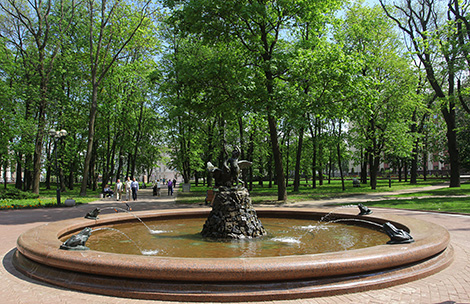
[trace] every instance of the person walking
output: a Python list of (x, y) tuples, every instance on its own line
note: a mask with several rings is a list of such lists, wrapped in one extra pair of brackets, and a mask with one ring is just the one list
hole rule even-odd
[(132, 182), (130, 178), (131, 177), (127, 177), (127, 181), (125, 183), (126, 197), (126, 201), (130, 201), (131, 197), (131, 186)]
[(134, 177), (133, 180), (131, 184), (132, 196), (133, 200), (136, 201), (137, 199), (137, 193), (139, 189), (139, 184)]
[(160, 180), (157, 180), (156, 185), (157, 196), (161, 196), (161, 185)]
[(171, 178), (170, 181), (169, 179), (167, 185), (168, 187), (168, 196), (173, 195), (173, 186)]
[(119, 201), (121, 200), (122, 196), (122, 194), (124, 186), (120, 179), (117, 179), (117, 181), (114, 188), (116, 196), (116, 200)]

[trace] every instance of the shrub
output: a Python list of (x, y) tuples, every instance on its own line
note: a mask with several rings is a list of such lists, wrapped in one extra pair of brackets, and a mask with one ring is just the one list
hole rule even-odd
[(1, 189), (0, 192), (0, 200), (4, 200), (9, 199), (13, 200), (28, 199), (35, 199), (39, 197), (39, 195), (37, 194), (22, 191), (18, 189), (14, 188), (9, 188), (7, 189)]

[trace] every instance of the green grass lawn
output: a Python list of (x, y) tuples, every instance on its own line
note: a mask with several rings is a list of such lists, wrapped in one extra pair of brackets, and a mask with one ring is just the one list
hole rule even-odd
[[(292, 180), (287, 188), (287, 194), (288, 198), (287, 203), (312, 200), (338, 198), (359, 195), (367, 193), (374, 193), (394, 191), (402, 189), (422, 187), (444, 183), (444, 179), (433, 179), (425, 182), (421, 180), (417, 185), (412, 185), (404, 182), (392, 181), (392, 187), (389, 187), (388, 180), (378, 180), (377, 190), (371, 190), (370, 186), (364, 185), (360, 187), (353, 187), (351, 179), (345, 181), (346, 190), (342, 191), (341, 180), (332, 180), (330, 184), (326, 180), (322, 186), (317, 185), (317, 188), (313, 189), (311, 183), (307, 184), (303, 180), (298, 192), (293, 191)], [(250, 193), (253, 203), (257, 204), (261, 203), (266, 204), (276, 204), (280, 203), (277, 199), (277, 187), (274, 185), (271, 189), (266, 182), (263, 188), (257, 184), (253, 184), (253, 189)], [(178, 192), (177, 202), (185, 204), (199, 204), (204, 203), (204, 201), (208, 187), (200, 185), (196, 187), (193, 182), (191, 186), (191, 192)]]
[[(368, 202), (367, 206), (394, 208), (470, 213), (470, 187), (470, 183), (463, 183), (460, 188), (446, 188), (429, 191), (424, 191), (411, 194), (405, 194), (394, 196), (389, 200), (373, 202)], [(421, 180), (416, 186), (404, 182), (392, 181), (392, 187), (389, 187), (388, 180), (378, 180), (377, 190), (371, 190), (370, 186), (364, 185), (357, 188), (352, 186), (352, 180), (346, 180), (346, 190), (342, 192), (340, 180), (332, 180), (330, 184), (326, 180), (322, 186), (317, 185), (316, 189), (303, 181), (298, 192), (294, 192), (291, 181), (287, 189), (288, 197), (287, 204), (295, 202), (346, 197), (370, 193), (379, 193), (439, 184), (447, 181), (442, 179), (432, 179), (425, 182)], [(45, 187), (40, 187), (40, 196), (14, 189), (14, 185), (8, 185), (7, 191), (10, 195), (6, 195), (2, 185), (0, 189), (0, 210), (10, 209), (52, 207), (56, 206), (56, 191), (54, 187), (48, 191)], [(275, 204), (284, 203), (277, 201), (277, 189), (275, 185), (270, 189), (266, 182), (263, 188), (256, 183), (250, 195), (254, 204)], [(186, 204), (203, 204), (209, 187), (200, 184), (197, 188), (193, 182), (190, 192), (178, 191), (177, 203)], [(68, 198), (74, 198), (77, 204), (84, 204), (98, 199), (100, 190), (94, 191), (88, 190), (86, 197), (79, 197), (80, 187), (77, 183), (74, 189), (61, 194), (62, 203)], [(446, 196), (444, 199), (434, 196)], [(463, 195), (469, 196), (469, 197), (455, 197)]]
[[(46, 189), (44, 185), (41, 185), (40, 190), (40, 196), (27, 192), (20, 191), (14, 188), (14, 185), (9, 184), (5, 190), (3, 186), (0, 189), (0, 210), (18, 209), (27, 208), (57, 207), (56, 188)], [(69, 190), (61, 193), (61, 199), (62, 205), (67, 198), (74, 198), (77, 204), (84, 204), (98, 199), (99, 197), (100, 190), (94, 191), (88, 190), (86, 197), (79, 197), (80, 185), (76, 184), (73, 190)]]
[(446, 212), (466, 213), (470, 213), (470, 197), (457, 197), (450, 196), (441, 198), (433, 197), (418, 198), (404, 199), (395, 199), (382, 201), (370, 202), (364, 203), (369, 207), (375, 207), (394, 208), (403, 209), (424, 210)]
[[(379, 207), (449, 212), (470, 213), (470, 183), (462, 183), (461, 188), (444, 188), (431, 191), (423, 191), (411, 194), (405, 194), (393, 196), (390, 200), (379, 201), (375, 202), (367, 202), (367, 206), (372, 207)], [(288, 186), (288, 203), (312, 200), (329, 199), (358, 195), (368, 193), (375, 193), (386, 192), (421, 187), (445, 183), (447, 181), (439, 178), (426, 181), (419, 181), (417, 185), (412, 185), (404, 182), (392, 181), (392, 187), (389, 188), (388, 180), (379, 180), (378, 185), (376, 190), (371, 190), (369, 186), (363, 185), (358, 188), (353, 188), (351, 180), (346, 181), (346, 190), (342, 192), (340, 180), (333, 180), (329, 185), (326, 181), (323, 186), (318, 186), (314, 189), (309, 184), (302, 183), (299, 192), (293, 192), (293, 185)], [(277, 188), (262, 187), (255, 185), (250, 195), (254, 204), (278, 204), (277, 197)], [(178, 192), (177, 202), (185, 204), (203, 204), (208, 187), (200, 186), (197, 187), (193, 184), (191, 188), (191, 192)], [(413, 197), (408, 199), (402, 199), (402, 197)], [(465, 195), (469, 197), (458, 197)], [(434, 197), (436, 196), (447, 196), (445, 197)]]
[(404, 194), (389, 196), (392, 198), (388, 200), (366, 202), (367, 206), (405, 209), (424, 210), (446, 212), (470, 213), (470, 183), (462, 183), (460, 188), (451, 188), (447, 187), (430, 191), (421, 191), (416, 193)]
[(394, 195), (389, 197), (412, 197), (433, 196), (453, 196), (470, 195), (470, 183), (461, 183), (461, 187), (457, 188), (453, 188), (445, 187), (447, 188), (438, 189), (430, 191), (423, 191), (415, 193), (406, 194)]

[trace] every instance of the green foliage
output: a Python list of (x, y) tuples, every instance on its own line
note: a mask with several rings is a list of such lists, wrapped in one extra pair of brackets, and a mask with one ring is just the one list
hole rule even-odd
[[(56, 178), (55, 157), (57, 151), (61, 179), (68, 188), (88, 170), (93, 170), (86, 182), (94, 188), (100, 175), (106, 183), (124, 175), (150, 174), (161, 162), (183, 174), (186, 182), (195, 176), (207, 178), (206, 162), (220, 165), (234, 146), (240, 145), (244, 158), (253, 161), (253, 167), (242, 175), (256, 187), (269, 180), (281, 175), (294, 176), (297, 151), (301, 147), (300, 174), (308, 179), (315, 175), (327, 176), (330, 168), (337, 169), (339, 156), (346, 170), (351, 159), (361, 163), (368, 151), (380, 161), (384, 158), (396, 167), (410, 159), (416, 146), (420, 156), (425, 152), (444, 161), (445, 122), (435, 116), (452, 98), (440, 98), (431, 107), (430, 87), (422, 82), (423, 72), (411, 59), (392, 23), (379, 8), (348, 4), (344, 14), (334, 16), (342, 1), (273, 0), (269, 1), (163, 0), (164, 8), (145, 1), (108, 1), (103, 16), (97, 0), (72, 8), (67, 0), (62, 11), (61, 2), (38, 2), (37, 6), (53, 3), (48, 15), (50, 40), (45, 45), (43, 61), (32, 32), (22, 25), (15, 26), (15, 20), (4, 5), (0, 12), (0, 166), (21, 167), (26, 188), (33, 168), (34, 153), (42, 152), (40, 166), (48, 181)], [(457, 22), (439, 20), (426, 38), (417, 39), (418, 48), (437, 54), (462, 54), (454, 62), (456, 71), (465, 68), (465, 46), (455, 39), (460, 31)], [(467, 117), (463, 114), (457, 125), (462, 163), (467, 164)], [(36, 28), (41, 25), (32, 6), (37, 2), (21, 3), (21, 11), (32, 20), (29, 26)], [(284, 172), (274, 172), (273, 145), (279, 142)], [(57, 143), (46, 134), (51, 128), (68, 130), (69, 135)], [(93, 140), (90, 166), (84, 168), (89, 135)], [(448, 74), (442, 59), (436, 75), (443, 77)], [(42, 147), (35, 147), (35, 140), (44, 134)], [(40, 74), (41, 61), (49, 74)], [(460, 94), (466, 100), (468, 93), (464, 88)], [(96, 117), (89, 115), (96, 105)], [(268, 122), (274, 122), (275, 128), (268, 128)], [(94, 97), (93, 87), (99, 89)]]
[(0, 199), (3, 200), (8, 200), (6, 199), (15, 200), (30, 199), (34, 199), (39, 197), (39, 195), (32, 193), (22, 191), (15, 188), (8, 187), (5, 191), (5, 189), (0, 189)]

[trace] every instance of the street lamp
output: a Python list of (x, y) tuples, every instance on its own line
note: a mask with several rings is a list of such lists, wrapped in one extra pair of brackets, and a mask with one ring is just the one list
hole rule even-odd
[(56, 168), (57, 184), (57, 205), (61, 205), (61, 201), (60, 194), (61, 191), (60, 186), (60, 176), (58, 163), (57, 148), (57, 141), (60, 140), (66, 136), (67, 136), (67, 131), (63, 129), (59, 131), (54, 130), (56, 129), (52, 129), (49, 131), (49, 135), (54, 139), (55, 161)]

